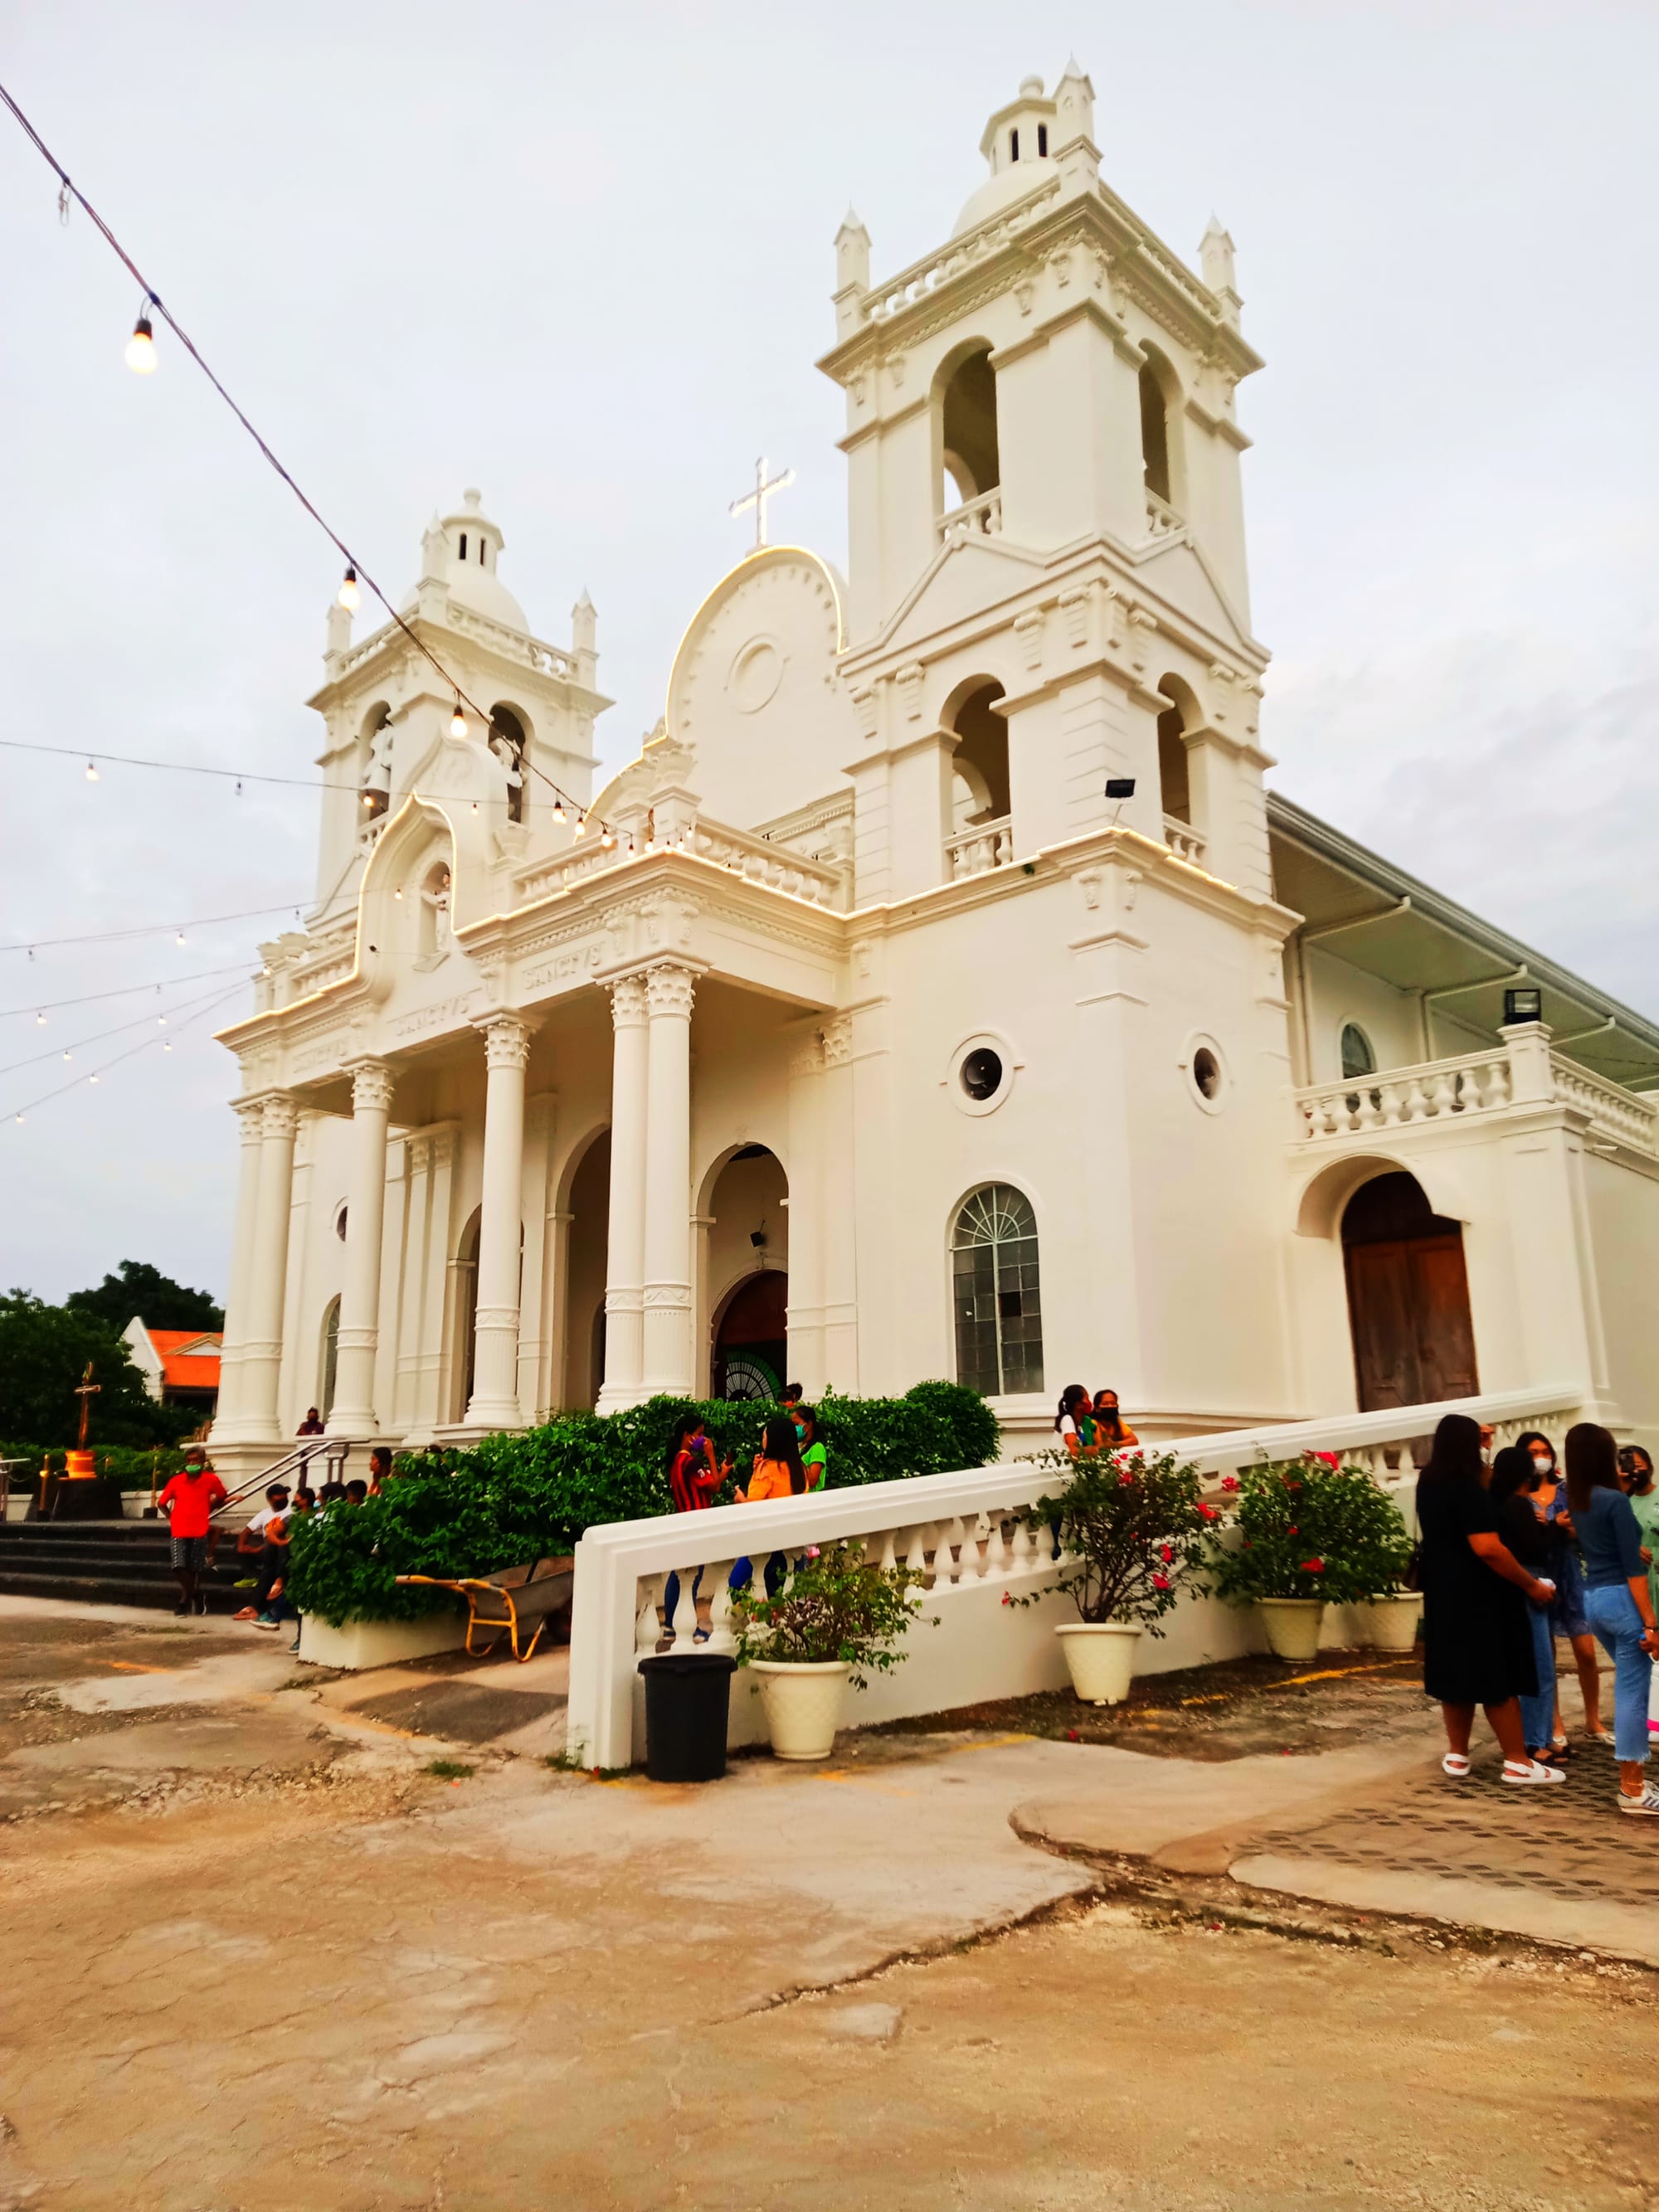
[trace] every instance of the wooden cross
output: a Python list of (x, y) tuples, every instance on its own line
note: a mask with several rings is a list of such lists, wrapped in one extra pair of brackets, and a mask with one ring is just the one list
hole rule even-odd
[(793, 484), (794, 478), (793, 468), (786, 469), (769, 481), (766, 476), (768, 463), (764, 456), (757, 460), (754, 489), (730, 504), (729, 514), (734, 519), (753, 508), (756, 517), (756, 550), (766, 546), (766, 501), (777, 492)]
[(100, 1391), (101, 1387), (92, 1382), (94, 1363), (89, 1359), (84, 1370), (82, 1379), (74, 1392), (81, 1400), (78, 1435), (78, 1448), (83, 1449), (87, 1447), (91, 1397)]

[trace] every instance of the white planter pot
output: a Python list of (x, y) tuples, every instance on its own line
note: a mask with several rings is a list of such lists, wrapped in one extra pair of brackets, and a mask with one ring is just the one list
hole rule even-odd
[(1141, 1628), (1136, 1625), (1073, 1623), (1058, 1626), (1054, 1632), (1060, 1638), (1076, 1696), (1080, 1701), (1099, 1705), (1121, 1703), (1128, 1694)]
[(1421, 1593), (1406, 1593), (1377, 1598), (1353, 1608), (1364, 1644), (1376, 1650), (1403, 1652), (1410, 1650), (1415, 1644), (1423, 1604)]
[(757, 1676), (774, 1756), (788, 1760), (811, 1760), (830, 1757), (842, 1715), (847, 1680), (851, 1671), (848, 1662), (784, 1662), (750, 1660), (747, 1667)]
[(351, 1621), (337, 1628), (313, 1615), (301, 1616), (298, 1657), (302, 1663), (351, 1670), (377, 1668), (464, 1646), (467, 1623), (464, 1614), (447, 1610), (402, 1622)]
[(1273, 1654), (1288, 1661), (1312, 1660), (1318, 1653), (1324, 1601), (1311, 1599), (1266, 1598), (1255, 1601)]

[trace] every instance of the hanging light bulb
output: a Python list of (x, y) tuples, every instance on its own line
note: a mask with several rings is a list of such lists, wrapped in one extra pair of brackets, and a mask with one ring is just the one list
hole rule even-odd
[(19, 1124), (22, 1124), (25, 1118), (23, 1113), (20, 1112), (15, 1116), (15, 1121)]
[(88, 1079), (90, 1085), (96, 1085), (99, 1080), (99, 1075), (95, 1073), (92, 1073)]
[(603, 848), (608, 850), (614, 847), (615, 840), (607, 825), (603, 830), (600, 842)]
[(46, 1018), (44, 1012), (38, 1012), (35, 1018), (37, 1025), (46, 1025)]
[(70, 1049), (66, 1048), (62, 1052), (62, 1059), (66, 1062), (70, 1061), (72, 1055)]
[(180, 929), (176, 935), (176, 944), (179, 946), (184, 946), (186, 941), (184, 931)]
[(171, 1040), (164, 1040), (164, 1052), (170, 1053), (172, 1049), (172, 1044)]
[(343, 580), (337, 595), (338, 605), (354, 614), (361, 606), (361, 597), (355, 565), (348, 562)]
[(581, 838), (586, 833), (586, 816), (579, 811), (574, 826), (574, 838)]
[(125, 349), (124, 358), (129, 368), (142, 376), (153, 373), (158, 363), (153, 340), (152, 326), (146, 303), (142, 305), (131, 337)]
[(158, 1025), (165, 1026), (167, 1018), (166, 1014), (161, 1014), (157, 1016)]
[(398, 886), (395, 888), (394, 895), (395, 898), (399, 901), (403, 900), (404, 894), (402, 887)]
[(476, 816), (479, 811), (479, 803), (475, 799), (471, 804), (471, 812)]
[(99, 772), (94, 763), (89, 760), (85, 769), (85, 779), (89, 782), (97, 782), (100, 779)]
[(466, 738), (467, 732), (467, 725), (458, 694), (449, 727), (452, 737), (459, 739)]
[(630, 832), (627, 846), (627, 853), (629, 856), (633, 856), (636, 851), (634, 839)]
[(556, 797), (553, 811), (553, 820), (556, 823), (562, 823), (566, 818), (562, 799)]

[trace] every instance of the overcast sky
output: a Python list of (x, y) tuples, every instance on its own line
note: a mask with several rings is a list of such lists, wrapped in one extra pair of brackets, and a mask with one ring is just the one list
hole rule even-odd
[[(1280, 789), (1654, 1014), (1657, 482), (1651, 98), (1659, 76), (1659, 12), (1650, 3), (1170, 0), (1129, 9), (967, 0), (702, 6), (206, 5), (11, 0), (0, 26), (0, 75), (311, 495), (399, 593), (414, 580), (425, 518), (476, 483), (507, 536), (502, 573), (539, 634), (559, 642), (584, 585), (599, 607), (606, 759), (625, 758), (659, 712), (672, 648), (690, 613), (744, 543), (726, 511), (761, 451), (798, 471), (776, 530), (845, 560), (839, 395), (811, 366), (832, 339), (833, 234), (850, 200), (870, 228), (878, 277), (940, 244), (981, 174), (979, 131), (1029, 71), (1052, 84), (1073, 49), (1095, 81), (1104, 175), (1188, 259), (1212, 209), (1236, 237), (1247, 332), (1268, 364), (1240, 393), (1256, 632), (1274, 653), (1263, 727)], [(137, 290), (78, 211), (60, 228), (52, 174), (1, 117), (3, 736), (306, 775), (320, 728), (300, 702), (315, 684), (336, 559), (170, 339), (149, 380), (121, 366)], [(284, 919), (0, 957), (0, 1278), (56, 1298), (132, 1255), (222, 1293), (232, 1194), (234, 1063), (209, 1036), (242, 996), (183, 1027), (190, 1006)], [(315, 869), (313, 795), (63, 763), (0, 754), (0, 945), (305, 900)], [(45, 1091), (153, 1036), (133, 1060), (12, 1121)], [(46, 1002), (161, 979), (167, 991), (53, 1011)], [(63, 1048), (143, 1018), (63, 1064)]]

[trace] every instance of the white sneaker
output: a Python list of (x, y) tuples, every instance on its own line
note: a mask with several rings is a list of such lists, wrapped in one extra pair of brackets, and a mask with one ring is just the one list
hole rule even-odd
[(1620, 1812), (1639, 1817), (1659, 1817), (1659, 1790), (1651, 1782), (1644, 1784), (1640, 1794), (1633, 1797), (1621, 1791), (1618, 1794)]
[(1565, 1771), (1536, 1760), (1516, 1761), (1505, 1759), (1501, 1779), (1504, 1784), (1513, 1786), (1540, 1786), (1564, 1783)]

